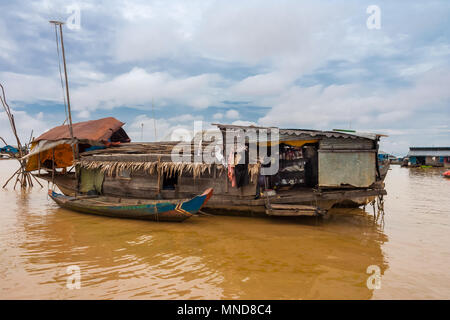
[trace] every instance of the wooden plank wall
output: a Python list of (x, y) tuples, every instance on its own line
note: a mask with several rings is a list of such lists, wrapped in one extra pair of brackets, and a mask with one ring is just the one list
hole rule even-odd
[[(199, 177), (194, 179), (191, 173), (183, 173), (183, 175), (178, 177), (178, 183), (175, 190), (161, 190), (162, 198), (168, 198), (189, 197), (201, 193), (208, 188), (213, 188), (215, 196), (223, 195), (226, 196), (238, 196), (246, 197), (256, 195), (256, 181), (252, 182), (248, 185), (241, 188), (232, 187), (228, 179), (226, 171), (221, 171), (213, 169), (211, 173), (206, 172)], [(155, 194), (159, 191), (158, 184), (157, 174), (150, 175), (142, 170), (138, 170), (131, 174), (131, 179), (126, 179), (122, 178), (105, 176), (105, 181), (103, 185), (103, 192), (120, 196), (138, 197), (148, 197), (149, 194)], [(162, 185), (162, 178), (160, 182)]]

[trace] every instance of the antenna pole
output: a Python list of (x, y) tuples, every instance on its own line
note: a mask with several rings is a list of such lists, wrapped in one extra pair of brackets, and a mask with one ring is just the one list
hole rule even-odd
[(74, 156), (74, 160), (76, 157), (77, 159), (75, 149), (73, 145), (74, 140), (72, 124), (71, 109), (70, 103), (69, 88), (67, 71), (66, 64), (65, 52), (63, 39), (63, 35), (62, 28), (63, 22), (57, 21), (48, 21), (51, 23), (55, 25), (56, 26), (54, 27), (59, 26), (60, 36), (61, 45), (63, 61), (64, 71), (65, 76), (66, 92), (68, 110), (69, 130), (70, 135), (72, 142), (72, 147)]
[(155, 137), (155, 141), (157, 141), (157, 133), (156, 124), (156, 120), (154, 111), (154, 107), (153, 98), (152, 99), (152, 110), (154, 122), (154, 127)]
[(62, 24), (61, 22), (59, 25), (60, 30), (60, 34), (62, 53), (64, 70), (65, 76), (66, 88), (67, 102), (68, 106), (69, 126), (70, 133), (72, 140), (73, 138), (72, 119), (71, 114), (71, 110), (69, 92), (69, 88), (67, 70), (66, 65), (65, 52), (63, 39)]

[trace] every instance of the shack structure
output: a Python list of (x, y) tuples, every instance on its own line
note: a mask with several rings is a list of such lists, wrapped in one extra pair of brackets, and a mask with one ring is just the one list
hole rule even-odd
[(74, 166), (74, 150), (76, 155), (88, 151), (105, 148), (109, 146), (116, 145), (122, 142), (130, 142), (130, 139), (122, 127), (125, 124), (112, 117), (81, 122), (73, 124), (72, 128), (73, 132), (73, 138), (71, 137), (68, 125), (62, 125), (51, 129), (32, 141), (30, 151), (23, 159), (27, 159), (27, 164), (26, 169), (29, 171), (44, 169), (51, 172), (57, 172), (58, 167), (64, 169)]
[(19, 149), (13, 146), (9, 145), (5, 145), (5, 146), (0, 148), (0, 154), (2, 158), (4, 155), (9, 158), (18, 156), (19, 152)]
[(389, 164), (401, 162), (403, 160), (400, 158), (396, 157), (393, 155), (381, 150), (379, 150), (378, 153), (378, 159), (380, 163), (387, 162), (391, 163)]
[[(75, 172), (55, 170), (68, 163), (58, 163), (58, 154), (52, 151), (51, 166), (56, 169), (36, 176), (55, 183), (65, 195), (98, 194), (120, 198), (171, 199), (190, 197), (208, 188), (214, 188), (214, 195), (203, 209), (214, 214), (286, 216), (321, 215), (334, 206), (344, 204), (365, 205), (376, 197), (386, 194), (383, 181), (388, 169), (379, 166), (377, 153), (381, 135), (368, 133), (325, 131), (216, 124), (218, 129), (214, 139), (194, 139), (188, 142), (175, 141), (138, 143), (119, 141), (113, 146), (100, 146), (100, 141), (94, 141), (98, 148), (92, 148), (84, 141), (84, 149), (79, 147), (79, 157), (70, 163), (76, 168)], [(254, 138), (255, 131), (258, 138), (262, 131), (272, 137), (277, 132), (277, 140), (271, 139), (262, 141)], [(262, 174), (265, 168), (278, 161), (278, 170), (270, 174)], [(235, 137), (244, 137), (240, 146), (236, 139), (226, 141), (231, 130)], [(37, 150), (31, 153), (38, 158), (41, 166), (43, 158)], [(81, 135), (74, 123), (74, 137)], [(213, 162), (204, 162), (205, 158), (214, 158)], [(30, 165), (30, 170), (36, 170), (36, 165)], [(44, 171), (51, 165), (47, 164)]]
[(409, 165), (414, 167), (415, 166), (420, 166), (422, 165), (438, 167), (450, 167), (450, 147), (410, 147), (410, 150), (407, 156), (409, 159)]

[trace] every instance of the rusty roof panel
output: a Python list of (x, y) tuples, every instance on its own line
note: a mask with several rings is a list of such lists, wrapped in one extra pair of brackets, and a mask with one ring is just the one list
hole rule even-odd
[[(122, 127), (124, 123), (112, 117), (102, 118), (102, 119), (73, 123), (73, 132), (74, 138), (81, 140), (98, 141), (96, 142), (107, 141), (112, 135), (112, 134)], [(47, 140), (54, 141), (64, 139), (70, 139), (69, 125), (60, 125), (44, 133), (33, 141)]]

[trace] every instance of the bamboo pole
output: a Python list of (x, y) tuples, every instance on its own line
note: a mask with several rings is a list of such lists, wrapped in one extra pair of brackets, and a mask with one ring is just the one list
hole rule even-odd
[(16, 170), (14, 174), (12, 175), (11, 176), (6, 182), (3, 186), (4, 189), (6, 186), (13, 177), (17, 174), (18, 174), (21, 169), (21, 166), (20, 168)]
[(52, 151), (52, 182), (54, 185), (54, 181), (55, 165), (55, 148), (53, 148)]
[[(16, 139), (19, 156), (19, 159), (18, 159), (20, 166), (19, 170), (15, 173), (16, 177), (16, 181), (14, 185), (14, 190), (19, 180), (23, 189), (28, 185), (32, 186), (32, 182), (30, 185), (30, 177), (28, 176), (30, 173), (26, 171), (26, 161), (21, 159), (24, 157), (23, 151), (24, 151), (19, 137), (17, 131), (15, 123), (14, 115), (12, 114), (10, 106), (7, 102), (4, 87), (0, 84), (1, 93), (0, 97), (0, 101), (8, 117), (10, 123), (11, 129)], [(3, 187), (6, 187), (7, 183), (12, 179), (8, 179), (8, 180)], [(2, 139), (5, 144), (7, 143)], [(25, 150), (26, 154), (28, 152)]]
[(19, 177), (20, 173), (16, 175), (16, 180), (14, 186), (13, 190), (14, 189), (15, 191), (16, 186), (19, 181)]
[(42, 189), (43, 187), (43, 186), (35, 176), (31, 174), (31, 178), (32, 176), (41, 187)]
[(161, 192), (161, 172), (162, 170), (160, 161), (161, 157), (159, 155), (158, 159), (157, 170), (158, 177), (157, 182), (158, 183), (157, 194), (160, 194)]

